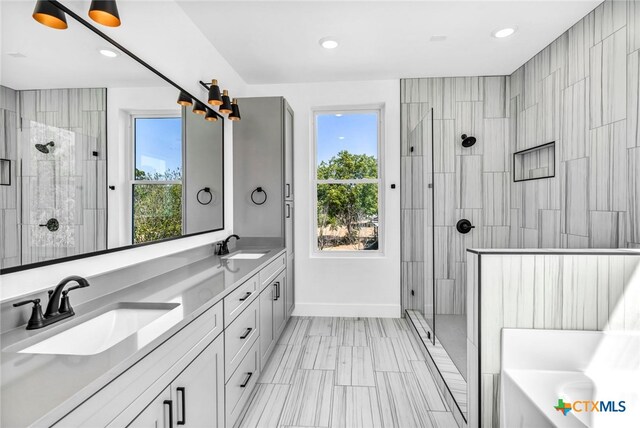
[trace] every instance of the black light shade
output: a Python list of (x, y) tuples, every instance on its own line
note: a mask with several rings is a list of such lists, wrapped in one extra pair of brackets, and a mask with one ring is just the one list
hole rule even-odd
[(88, 15), (94, 21), (100, 24), (111, 27), (117, 27), (121, 25), (120, 19), (116, 2), (115, 0), (92, 0)]
[(32, 17), (40, 23), (48, 27), (56, 29), (67, 29), (68, 27), (65, 13), (59, 9), (49, 0), (38, 0), (35, 7)]
[(239, 121), (241, 120), (240, 111), (237, 103), (237, 99), (234, 98), (231, 105), (232, 107), (232, 111), (228, 116), (229, 120), (234, 121)]
[(179, 95), (179, 97), (177, 101), (178, 104), (184, 106), (189, 106), (193, 105), (193, 102), (191, 98), (188, 94), (183, 91), (181, 91)]
[(212, 122), (214, 122), (218, 120), (217, 114), (212, 110), (208, 108), (205, 116), (205, 120)]
[(222, 99), (222, 103), (219, 108), (219, 112), (223, 114), (227, 114), (232, 113), (232, 108), (230, 100), (228, 93), (228, 89), (223, 91)]
[(205, 115), (207, 110), (206, 106), (201, 102), (196, 100), (192, 112), (201, 115)]
[(220, 91), (217, 80), (213, 79), (211, 83), (211, 85), (209, 89), (208, 99), (208, 103), (215, 106), (219, 106), (223, 104), (223, 103)]

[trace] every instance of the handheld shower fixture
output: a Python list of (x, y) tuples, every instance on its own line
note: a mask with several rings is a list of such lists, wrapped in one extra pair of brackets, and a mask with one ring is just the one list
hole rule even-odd
[(53, 141), (48, 142), (50, 143), (44, 144), (35, 144), (35, 148), (42, 153), (46, 154), (49, 153), (50, 153), (49, 146), (54, 147), (55, 145)]

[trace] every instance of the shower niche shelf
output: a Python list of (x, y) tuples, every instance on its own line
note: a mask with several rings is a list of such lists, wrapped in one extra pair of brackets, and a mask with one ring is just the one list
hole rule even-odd
[(513, 181), (517, 182), (542, 179), (555, 177), (555, 141), (531, 148), (513, 153)]
[(7, 186), (11, 186), (11, 160), (7, 159), (0, 159), (0, 185)]

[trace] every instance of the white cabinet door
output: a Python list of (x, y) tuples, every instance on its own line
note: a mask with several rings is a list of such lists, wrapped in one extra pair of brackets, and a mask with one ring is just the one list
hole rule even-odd
[(286, 274), (285, 299), (286, 315), (287, 321), (291, 314), (294, 308), (295, 301), (294, 280), (294, 256), (292, 255), (288, 257), (287, 263)]
[(273, 312), (273, 308), (275, 292), (275, 288), (271, 285), (264, 289), (260, 295), (259, 305), (260, 303), (260, 320), (259, 327), (260, 333), (259, 337), (260, 347), (260, 368), (263, 369), (268, 359), (275, 344), (274, 335)]
[(197, 427), (224, 427), (224, 370), (223, 336), (219, 335), (172, 383), (171, 386), (174, 408), (173, 414), (174, 426)]
[(293, 111), (285, 100), (284, 102), (284, 149), (285, 157), (284, 161), (285, 177), (285, 188), (284, 190), (285, 200), (294, 200), (293, 191), (293, 187), (294, 163), (293, 159), (294, 151), (294, 118)]
[(128, 426), (132, 428), (170, 428), (172, 425), (170, 418), (174, 417), (173, 412), (173, 403), (171, 399), (170, 390), (168, 386), (164, 391), (139, 414)]
[(273, 315), (274, 335), (277, 340), (284, 328), (286, 323), (286, 270), (285, 268), (274, 281), (276, 285), (276, 295), (274, 296), (273, 307), (274, 314)]

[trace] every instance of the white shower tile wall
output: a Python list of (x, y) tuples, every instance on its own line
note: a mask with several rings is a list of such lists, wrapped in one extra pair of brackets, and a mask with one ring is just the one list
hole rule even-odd
[(11, 185), (0, 185), (0, 268), (19, 264), (20, 254), (18, 229), (17, 186), (17, 121), (17, 93), (13, 90), (0, 85), (0, 158), (9, 160), (11, 169)]
[[(17, 242), (6, 244), (2, 256), (2, 267), (31, 263), (100, 250), (106, 247), (106, 89), (61, 89), (12, 91), (3, 87), (3, 92), (15, 94), (15, 113), (3, 107), (5, 133), (2, 142), (15, 157), (20, 152), (20, 173), (6, 196), (7, 207), (16, 206), (17, 200), (16, 189), (21, 188), (23, 205), (21, 216), (21, 228), (17, 218), (10, 226), (6, 222), (13, 219), (9, 210), (4, 210), (4, 224), (13, 231)], [(59, 222), (59, 229), (53, 232), (39, 225), (47, 223), (50, 218), (56, 218)], [(42, 153), (35, 148), (36, 144), (46, 144), (54, 142), (49, 153)]]
[[(464, 299), (465, 266), (464, 248), (638, 248), (640, 240), (640, 0), (607, 0), (510, 76), (407, 79), (401, 81), (402, 120), (403, 232), (402, 272), (420, 272), (402, 276), (403, 308), (425, 310), (429, 298), (419, 285), (424, 280), (431, 289), (429, 232), (421, 228), (431, 228), (428, 186), (431, 180), (430, 131), (429, 109), (434, 108), (435, 274), (436, 287), (443, 295), (438, 297), (437, 313), (458, 313), (460, 307), (454, 302)], [(530, 181), (513, 182), (513, 152), (538, 146), (555, 141), (555, 177)], [(455, 220), (465, 217), (471, 220), (477, 228), (466, 236), (455, 232)], [(471, 148), (462, 148), (460, 134), (474, 135), (479, 141)], [(414, 157), (423, 159), (421, 174), (416, 173)], [(424, 205), (417, 202), (416, 193), (423, 194)]]

